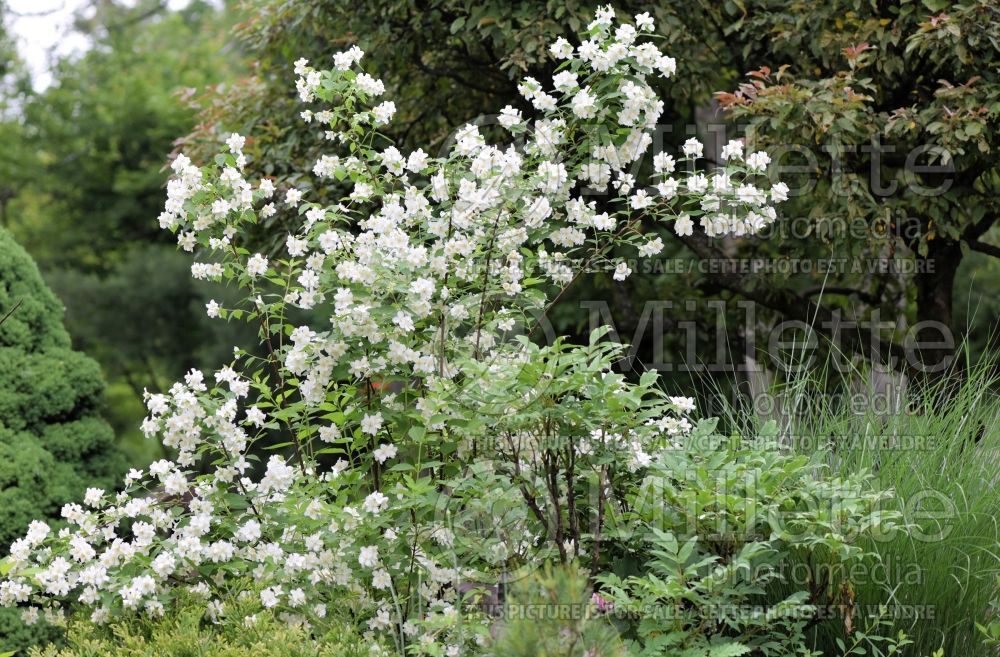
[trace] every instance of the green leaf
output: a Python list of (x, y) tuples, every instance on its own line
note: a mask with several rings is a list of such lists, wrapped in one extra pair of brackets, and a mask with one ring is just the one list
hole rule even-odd
[(708, 653), (708, 657), (738, 657), (751, 652), (751, 648), (741, 643), (729, 643), (711, 647)]

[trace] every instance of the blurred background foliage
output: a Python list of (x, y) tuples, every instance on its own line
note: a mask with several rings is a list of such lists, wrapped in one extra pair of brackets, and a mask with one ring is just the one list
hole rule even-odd
[(98, 359), (108, 380), (107, 415), (132, 462), (140, 465), (158, 456), (158, 445), (140, 436), (137, 427), (143, 415), (142, 390), (160, 391), (190, 368), (226, 361), (235, 337), (206, 318), (203, 306), (211, 295), (222, 301), (226, 292), (205, 288), (189, 277), (189, 261), (158, 228), (155, 220), (163, 205), (167, 157), (176, 139), (194, 128), (198, 113), (189, 100), (194, 92), (226, 83), (242, 74), (243, 57), (229, 35), (238, 15), (198, 0), (180, 11), (168, 11), (159, 3), (97, 3), (75, 21), (74, 29), (88, 36), (91, 47), (83, 53), (53, 61), (51, 85), (34, 91), (22, 65), (11, 59), (5, 85), (7, 114), (0, 130), (4, 140), (0, 153), (0, 220), (36, 260), (51, 287), (66, 306), (66, 324), (76, 347)]

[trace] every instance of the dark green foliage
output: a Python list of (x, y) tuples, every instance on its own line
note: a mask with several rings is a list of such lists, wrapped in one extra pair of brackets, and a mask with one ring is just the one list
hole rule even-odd
[[(62, 309), (59, 300), (44, 284), (33, 261), (13, 240), (7, 232), (1, 232), (0, 237), (0, 309), (0, 317), (7, 314), (17, 303), (21, 304), (0, 326), (0, 347), (14, 347), (23, 352), (34, 352), (50, 348), (69, 348), (70, 339), (61, 322)], [(8, 371), (10, 364), (5, 364), (1, 369)]]
[[(747, 43), (752, 60), (744, 71), (759, 67), (734, 93), (718, 94), (730, 117), (752, 126), (751, 133), (761, 147), (795, 146), (776, 159), (785, 166), (807, 164), (806, 150), (813, 156), (808, 174), (786, 177), (789, 184), (802, 190), (783, 210), (806, 220), (800, 225), (812, 231), (780, 242), (792, 257), (814, 257), (817, 251), (859, 262), (888, 255), (916, 263), (916, 274), (843, 272), (827, 277), (826, 285), (860, 290), (860, 300), (870, 295), (885, 315), (898, 316), (898, 308), (912, 307), (912, 320), (940, 322), (953, 329), (963, 328), (954, 323), (956, 275), (964, 257), (972, 250), (994, 258), (1000, 255), (991, 231), (1000, 219), (995, 198), (1000, 187), (1000, 161), (995, 144), (1000, 131), (1000, 21), (994, 0), (927, 0), (923, 2), (875, 3), (840, 0), (810, 6), (808, 11), (774, 5), (758, 8), (742, 18), (738, 34), (767, 36)], [(828, 235), (833, 222), (848, 222), (854, 232)], [(824, 273), (813, 274), (811, 284), (823, 283)], [(931, 363), (939, 360), (930, 348), (925, 355)], [(796, 285), (805, 284), (809, 276), (797, 276)]]
[(211, 297), (224, 305), (231, 302), (232, 291), (215, 284), (196, 281), (190, 276), (191, 256), (168, 245), (136, 246), (115, 270), (107, 275), (85, 274), (65, 268), (47, 272), (47, 279), (59, 295), (66, 300), (66, 326), (73, 335), (74, 345), (100, 361), (109, 379), (125, 381), (139, 399), (144, 387), (162, 391), (192, 367), (215, 366), (230, 359), (233, 344), (252, 340), (252, 333), (240, 323), (226, 323), (208, 319), (204, 306)]
[[(70, 339), (62, 324), (62, 305), (43, 282), (34, 262), (6, 231), (0, 230), (0, 317), (17, 306), (0, 329), (0, 546), (3, 551), (35, 519), (58, 519), (61, 505), (79, 499), (89, 485), (112, 490), (126, 467), (116, 448), (112, 429), (99, 415), (104, 386), (97, 362), (69, 348)], [(0, 614), (0, 632), (7, 647), (22, 646), (41, 637), (35, 630), (17, 629), (16, 614), (6, 611)]]
[(113, 487), (121, 473), (123, 461), (114, 450), (114, 435), (109, 425), (97, 416), (44, 426), (40, 435), (30, 431), (15, 431), (8, 428), (0, 429), (0, 539), (4, 548), (20, 535), (31, 520), (41, 517), (56, 518), (62, 505), (78, 499), (87, 486)]
[(36, 517), (58, 518), (59, 506), (79, 496), (87, 486), (113, 488), (125, 464), (114, 448), (114, 436), (109, 425), (98, 416), (104, 387), (97, 362), (69, 348), (69, 337), (61, 322), (62, 306), (43, 282), (29, 255), (5, 232), (0, 232), (0, 316), (17, 307), (0, 328), (0, 500), (0, 545), (7, 546)]

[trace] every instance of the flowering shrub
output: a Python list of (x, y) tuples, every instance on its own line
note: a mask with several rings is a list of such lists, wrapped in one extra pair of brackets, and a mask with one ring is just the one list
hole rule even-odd
[[(759, 187), (769, 158), (731, 141), (723, 151), (724, 166), (710, 173), (697, 171), (703, 145), (691, 138), (677, 157), (655, 153), (651, 181), (636, 178), (663, 106), (646, 79), (674, 75), (676, 63), (645, 39), (654, 27), (647, 14), (616, 26), (611, 8), (600, 9), (577, 49), (561, 38), (551, 48), (562, 61), (550, 89), (529, 77), (519, 87), (535, 116), (505, 106), (497, 117), (511, 143), (491, 146), (475, 124), (460, 128), (447, 152), (435, 158), (421, 149), (405, 155), (378, 134), (395, 112), (393, 101), (382, 101), (383, 83), (359, 69), (363, 53), (355, 48), (337, 55), (330, 71), (297, 62), (297, 91), (308, 107), (301, 115), (332, 143), (313, 169), (316, 182), (350, 180), (351, 192), (331, 207), (308, 202), (308, 190), (245, 180), (245, 137), (233, 134), (214, 164), (200, 169), (182, 155), (175, 159), (161, 226), (176, 233), (181, 248), (209, 255), (191, 266), (194, 277), (225, 282), (247, 291), (245, 303), (231, 309), (208, 303), (209, 316), (246, 320), (259, 326), (263, 352), (236, 348), (233, 362), (209, 376), (194, 370), (164, 394), (149, 395), (143, 430), (177, 454), (130, 473), (118, 494), (96, 489), (61, 511), (69, 527), (55, 532), (39, 521), (11, 546), (0, 603), (23, 606), (25, 620), (58, 619), (69, 602), (88, 605), (95, 623), (136, 612), (160, 617), (179, 595), (199, 596), (211, 621), (230, 618), (249, 595), (289, 623), (320, 627), (335, 615), (357, 619), (401, 653), (453, 655), (487, 637), (491, 618), (481, 603), (491, 583), (552, 558), (602, 563), (602, 504), (669, 452), (690, 428), (691, 400), (663, 395), (652, 372), (633, 383), (610, 370), (619, 353), (615, 345), (536, 344), (548, 309), (581, 273), (605, 266), (620, 280), (632, 272), (615, 254), (656, 255), (664, 246), (650, 229), (669, 222), (681, 234), (694, 230), (695, 219), (709, 235), (754, 233), (774, 220), (786, 186)], [(273, 215), (281, 203), (300, 215), (281, 255), (249, 252), (242, 238), (253, 225)], [(325, 318), (321, 325), (295, 325), (300, 309)], [(264, 463), (256, 464), (262, 446), (274, 450)], [(250, 576), (260, 587), (253, 595), (243, 589)]]

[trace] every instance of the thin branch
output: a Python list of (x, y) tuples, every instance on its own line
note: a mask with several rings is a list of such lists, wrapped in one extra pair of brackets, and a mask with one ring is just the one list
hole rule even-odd
[(818, 285), (807, 289), (802, 293), (807, 297), (811, 297), (820, 294), (826, 294), (852, 296), (856, 296), (863, 301), (871, 305), (876, 305), (880, 302), (877, 297), (861, 290), (845, 286), (828, 286)]
[(971, 250), (995, 257), (1000, 259), (1000, 247), (975, 240), (968, 240), (967, 243)]
[(23, 302), (23, 299), (19, 299), (14, 305), (0, 320), (0, 325), (7, 321), (16, 310), (20, 307)]

